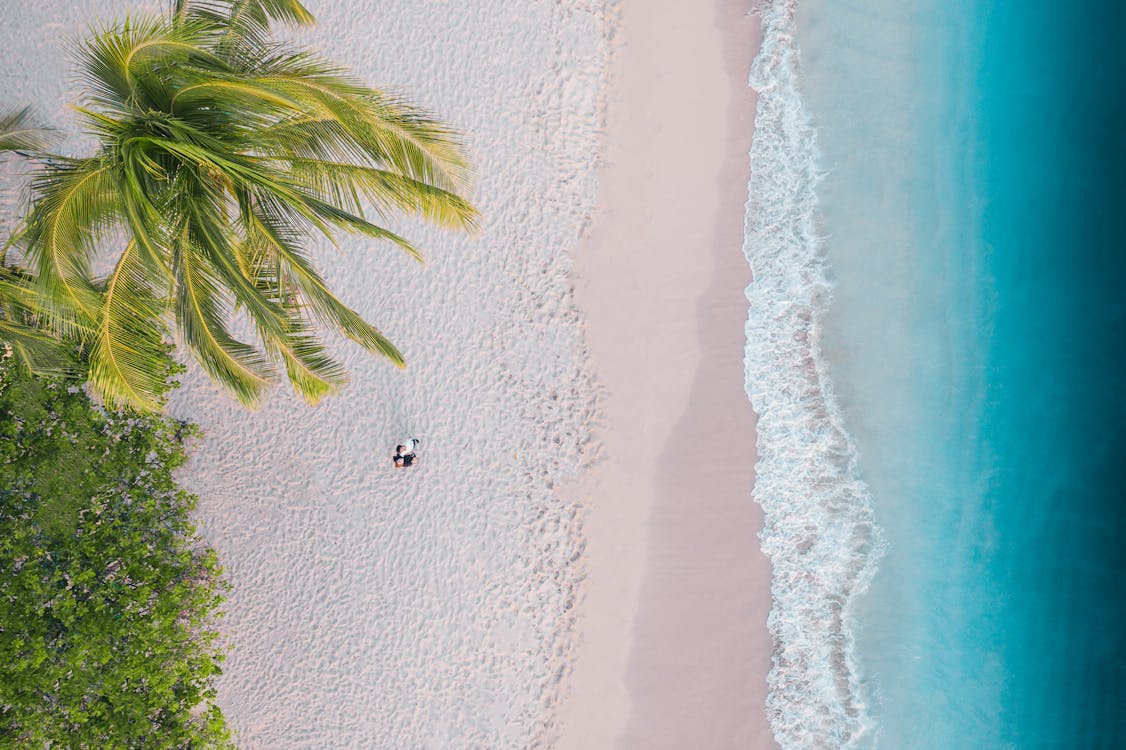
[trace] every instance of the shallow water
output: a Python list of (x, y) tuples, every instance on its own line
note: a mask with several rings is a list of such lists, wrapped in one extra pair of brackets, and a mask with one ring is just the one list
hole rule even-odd
[[(783, 743), (783, 747), (857, 747), (1108, 748), (1125, 745), (1126, 640), (1120, 625), (1126, 604), (1121, 477), (1126, 429), (1126, 382), (1119, 361), (1126, 330), (1122, 242), (1116, 220), (1122, 197), (1125, 54), (1121, 6), (1093, 0), (1063, 9), (1057, 6), (920, 1), (805, 3), (797, 14), (803, 105), (815, 126), (824, 178), (816, 187), (816, 204), (796, 206), (794, 218), (816, 222), (833, 288), (818, 360), (838, 401), (887, 549), (868, 592), (855, 598), (855, 661), (831, 665), (848, 678), (859, 713), (842, 712), (834, 725)], [(819, 721), (796, 700), (777, 708), (788, 723), (811, 727)], [(808, 514), (804, 519), (826, 538), (836, 531)], [(764, 429), (759, 443), (781, 438)], [(820, 562), (807, 573), (824, 576)]]
[(749, 79), (758, 96), (747, 208), (745, 251), (755, 279), (747, 288), (746, 390), (757, 413), (758, 451), (754, 496), (764, 509), (763, 549), (772, 562), (772, 610), (767, 623), (775, 643), (773, 665), (768, 678), (767, 714), (780, 747), (850, 747), (873, 730), (857, 665), (853, 637), (856, 600), (866, 587), (883, 548), (882, 534), (873, 523), (870, 492), (860, 478), (855, 444), (849, 434), (830, 380), (822, 347), (823, 321), (831, 293), (824, 262), (824, 245), (817, 222), (818, 150), (816, 135), (802, 99), (800, 61), (796, 41), (797, 3), (781, 0), (763, 7), (763, 43)]

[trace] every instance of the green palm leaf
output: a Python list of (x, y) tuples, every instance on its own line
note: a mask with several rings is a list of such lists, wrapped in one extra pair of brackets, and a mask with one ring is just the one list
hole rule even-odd
[(186, 344), (210, 376), (225, 387), (245, 405), (252, 406), (257, 404), (264, 388), (274, 380), (274, 372), (267, 358), (253, 346), (236, 340), (228, 331), (226, 323), (233, 305), (221, 286), (211, 273), (207, 263), (192, 246), (184, 245), (177, 254), (176, 274), (177, 286), (175, 313), (179, 330)]
[[(451, 130), (420, 110), (341, 76), (334, 69), (303, 66), (310, 69), (295, 73), (278, 71), (259, 81), (302, 103), (308, 115), (330, 121), (338, 127), (344, 152), (361, 152), (375, 164), (385, 164), (404, 176), (452, 191), (463, 189), (468, 173), (468, 165), (457, 137)], [(269, 137), (275, 133), (263, 133), (264, 148), (271, 147)]]
[(371, 353), (384, 356), (400, 367), (406, 364), (403, 356), (385, 335), (333, 295), (322, 278), (292, 239), (301, 236), (287, 222), (267, 198), (260, 198), (255, 206), (247, 209), (249, 213), (247, 221), (253, 239), (271, 250), (293, 285), (315, 317), (324, 324), (336, 329)]
[(160, 292), (158, 280), (153, 278), (151, 267), (144, 263), (135, 243), (130, 242), (120, 257), (113, 271), (102, 284), (103, 298), (89, 360), (89, 375), (91, 383), (111, 406), (130, 405), (149, 410), (159, 409), (165, 386), (163, 367), (165, 330), (161, 322), (161, 316), (167, 304)]
[(161, 73), (169, 66), (197, 64), (222, 67), (226, 66), (219, 57), (205, 47), (209, 36), (208, 25), (198, 22), (187, 22), (173, 25), (158, 17), (129, 18), (124, 24), (100, 30), (78, 48), (85, 81), (89, 87), (91, 102), (105, 109), (112, 116), (130, 117), (145, 109), (161, 110), (173, 92), (175, 81)]
[(296, 391), (310, 404), (316, 404), (323, 397), (336, 391), (347, 382), (347, 376), (342, 367), (329, 356), (311, 328), (299, 301), (297, 290), (286, 276), (275, 255), (262, 245), (246, 242), (239, 246), (237, 255), (239, 264), (255, 282), (255, 286), (265, 293), (275, 293), (284, 312), (286, 328), (280, 336), (271, 328), (259, 325), (258, 332), (271, 358), (284, 362), (288, 378)]
[[(67, 347), (42, 314), (48, 302), (37, 289), (32, 278), (26, 271), (7, 264), (7, 254), (11, 246), (24, 238), (25, 228), (21, 227), (0, 251), (0, 360), (11, 358), (17, 366), (27, 371), (49, 375), (64, 375), (73, 371), (73, 360)], [(48, 133), (32, 124), (29, 109), (15, 111), (0, 111), (0, 152), (19, 152), (38, 153), (49, 145)]]
[(86, 322), (96, 318), (98, 305), (97, 293), (90, 279), (91, 260), (96, 252), (96, 242), (113, 224), (120, 214), (113, 162), (96, 158), (83, 160), (57, 159), (42, 167), (31, 187), (38, 197), (28, 220), (25, 238), (27, 257), (43, 295), (45, 310), (55, 325), (68, 334), (74, 334)]
[[(314, 54), (276, 42), (270, 35), (271, 23), (309, 24), (313, 18), (298, 0), (178, 0), (167, 18), (137, 18), (99, 31), (79, 49), (89, 96), (79, 110), (100, 147), (88, 159), (56, 159), (45, 162), (33, 186), (34, 203), (24, 244), (51, 325), (84, 338), (91, 358), (91, 382), (109, 403), (157, 409), (164, 370), (158, 356), (171, 329), (210, 376), (245, 404), (254, 405), (280, 369), (297, 392), (313, 403), (343, 386), (347, 374), (326, 352), (313, 323), (336, 330), (369, 351), (402, 366), (404, 357), (385, 335), (333, 295), (304, 249), (313, 235), (356, 234), (396, 246), (421, 261), (419, 248), (383, 223), (399, 213), (412, 214), (446, 228), (473, 230), (478, 216), (463, 194), (470, 171), (460, 138), (442, 122), (406, 102), (373, 89)], [(113, 273), (99, 283), (89, 280), (94, 256), (125, 235)], [(253, 325), (256, 341), (239, 341), (230, 331), (240, 315)]]
[(12, 267), (0, 265), (0, 360), (11, 357), (17, 366), (26, 371), (44, 375), (65, 375), (74, 371), (74, 361), (65, 344), (45, 326), (38, 316), (41, 303), (38, 293), (26, 275)]
[(347, 376), (342, 366), (328, 355), (296, 301), (292, 300), (285, 306), (287, 327), (285, 331), (279, 335), (264, 327), (258, 329), (267, 351), (271, 357), (284, 363), (288, 379), (296, 391), (310, 404), (316, 404), (324, 397), (339, 390), (347, 381)]
[(46, 148), (49, 144), (48, 132), (31, 124), (30, 108), (26, 108), (17, 111), (8, 111), (0, 110), (0, 151), (22, 151), (39, 152)]
[(289, 156), (286, 160), (294, 180), (322, 200), (334, 203), (353, 205), (357, 211), (361, 209), (359, 194), (374, 206), (382, 216), (391, 216), (397, 211), (414, 213), (440, 226), (470, 230), (476, 229), (477, 213), (468, 201), (457, 194), (388, 170), (343, 162)]

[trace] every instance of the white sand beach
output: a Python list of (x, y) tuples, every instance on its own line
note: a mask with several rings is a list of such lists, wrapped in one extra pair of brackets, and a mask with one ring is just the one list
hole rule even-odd
[[(199, 497), (200, 532), (216, 548), (232, 586), (222, 627), (230, 650), (218, 695), (241, 748), (773, 748), (764, 708), (771, 649), (766, 627), (770, 571), (757, 543), (761, 514), (752, 499), (755, 418), (743, 389), (743, 328), (749, 272), (741, 248), (754, 100), (746, 80), (759, 32), (748, 0), (650, 2), (446, 0), (307, 0), (320, 25), (298, 37), (375, 85), (402, 93), (463, 131), (477, 170), (473, 196), (483, 220), (473, 237), (452, 236), (409, 221), (391, 224), (425, 250), (427, 266), (356, 237), (315, 249), (332, 289), (398, 343), (409, 363), (403, 372), (339, 340), (331, 344), (353, 376), (345, 392), (312, 409), (279, 387), (259, 411), (246, 412), (192, 368), (170, 406), (172, 414), (201, 424), (204, 434), (181, 478)], [(66, 133), (65, 150), (82, 148), (68, 104), (78, 92), (66, 46), (91, 25), (163, 8), (156, 0), (45, 0), (14, 13), (3, 29), (1, 89), (8, 104), (29, 104)], [(391, 467), (393, 446), (411, 435), (422, 439), (419, 464), (404, 472)]]
[(771, 646), (765, 622), (770, 603), (769, 565), (756, 544), (762, 515), (752, 500), (755, 419), (743, 389), (744, 289), (751, 277), (742, 252), (749, 147), (754, 123), (754, 99), (746, 78), (758, 40), (758, 18), (749, 14), (751, 2), (723, 0), (706, 7), (674, 2), (624, 2), (611, 66), (605, 163), (600, 172), (600, 207), (578, 253), (579, 298), (596, 373), (603, 388), (605, 460), (584, 483), (594, 505), (586, 525), (591, 573), (581, 624), (582, 639), (561, 748), (773, 748), (764, 707)]

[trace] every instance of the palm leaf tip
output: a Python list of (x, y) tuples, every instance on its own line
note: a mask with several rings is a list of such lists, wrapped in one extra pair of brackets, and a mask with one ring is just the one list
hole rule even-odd
[(267, 356), (252, 346), (235, 339), (227, 329), (224, 311), (230, 309), (229, 299), (218, 282), (213, 270), (197, 250), (187, 247), (181, 252), (175, 308), (180, 334), (197, 361), (211, 377), (247, 407), (257, 407), (264, 389), (276, 380), (275, 372)]
[(19, 268), (0, 263), (0, 355), (0, 359), (11, 359), (22, 371), (42, 375), (69, 375), (76, 371), (72, 345), (62, 339), (44, 316), (45, 301), (33, 278)]
[(47, 148), (51, 143), (50, 130), (33, 125), (29, 107), (18, 110), (0, 110), (0, 151), (16, 151), (39, 152)]
[(72, 354), (63, 342), (31, 326), (0, 318), (0, 363), (9, 360), (23, 372), (44, 376), (67, 376), (76, 374), (78, 370)]

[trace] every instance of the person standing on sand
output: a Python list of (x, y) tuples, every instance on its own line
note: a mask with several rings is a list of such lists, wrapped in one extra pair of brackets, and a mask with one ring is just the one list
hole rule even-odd
[(417, 460), (417, 456), (415, 450), (421, 441), (414, 437), (407, 441), (407, 445), (400, 445), (396, 446), (396, 451), (393, 457), (394, 466), (397, 468), (403, 468), (412, 466)]

